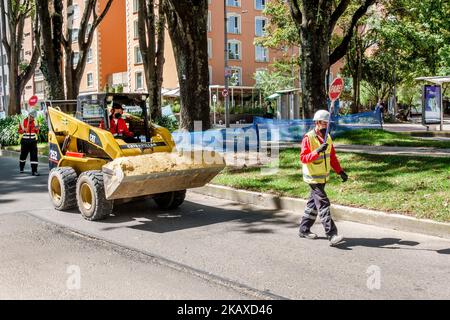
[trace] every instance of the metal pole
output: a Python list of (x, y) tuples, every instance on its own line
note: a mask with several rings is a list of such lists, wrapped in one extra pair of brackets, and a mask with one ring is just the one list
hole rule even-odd
[(225, 96), (225, 124), (226, 128), (230, 128), (229, 109), (229, 97), (228, 90), (229, 86), (228, 67), (228, 49), (227, 28), (227, 13), (226, 0), (224, 0), (224, 63), (225, 85), (225, 89), (224, 89), (227, 93)]
[(442, 91), (443, 87), (442, 83), (439, 85), (440, 89), (440, 115), (441, 119), (440, 124), (440, 131), (443, 131), (444, 112), (443, 111), (443, 93)]

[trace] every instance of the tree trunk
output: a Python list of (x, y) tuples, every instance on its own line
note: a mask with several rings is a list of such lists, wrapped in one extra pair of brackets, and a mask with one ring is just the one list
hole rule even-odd
[(141, 1), (139, 5), (138, 19), (139, 37), (139, 43), (144, 65), (146, 83), (149, 99), (150, 110), (152, 119), (157, 119), (161, 117), (161, 90), (163, 78), (163, 66), (165, 61), (164, 56), (165, 30), (165, 18), (163, 6), (164, 0), (157, 1), (158, 11), (158, 16), (155, 15), (154, 6), (155, 8), (155, 0), (148, 0), (146, 1)]
[(327, 97), (325, 85), (325, 77), (327, 68), (346, 55), (355, 26), (360, 18), (366, 13), (369, 6), (375, 2), (375, 0), (365, 0), (352, 16), (351, 23), (340, 44), (336, 46), (331, 54), (329, 54), (329, 43), (338, 19), (342, 16), (351, 1), (349, 0), (341, 0), (338, 4), (334, 5), (332, 0), (310, 1), (312, 0), (288, 0), (291, 15), (301, 38), (301, 75), (302, 101), (305, 116), (310, 119), (316, 110), (327, 108)]
[(50, 14), (48, 0), (36, 0), (36, 9), (38, 14), (41, 27), (42, 38), (41, 55), (41, 66), (40, 68), (46, 81), (47, 86), (48, 98), (52, 100), (65, 100), (64, 89), (64, 81), (62, 71), (62, 50), (61, 43), (63, 19), (62, 14), (63, 5), (61, 0), (54, 0), (53, 3), (52, 13)]
[(9, 95), (8, 102), (8, 115), (13, 115), (21, 113), (21, 109), (20, 102), (21, 100), (18, 83), (18, 65), (15, 59), (11, 59), (9, 63), (9, 78), (8, 91)]
[(303, 96), (302, 103), (305, 113), (304, 112), (306, 118), (312, 118), (315, 112), (320, 109), (328, 109), (327, 103), (326, 82), (325, 83), (328, 66), (328, 46), (323, 46), (318, 43), (319, 39), (311, 32), (304, 32), (307, 34), (302, 34), (301, 57), (301, 61), (302, 65), (301, 70), (301, 87)]
[(186, 129), (190, 131), (194, 131), (194, 121), (202, 121), (202, 130), (206, 130), (210, 128), (209, 87), (209, 77), (207, 47), (207, 29), (208, 1), (167, 0), (164, 7), (168, 23), (169, 33), (172, 41), (175, 58), (177, 66), (177, 71), (180, 87), (181, 113), (181, 128)]
[[(9, 79), (8, 94), (9, 92), (8, 109), (8, 115), (21, 114), (21, 98), (26, 84), (30, 79), (35, 70), (38, 58), (39, 48), (39, 28), (36, 17), (33, 18), (33, 3), (30, 1), (22, 1), (19, 6), (11, 1), (7, 1), (7, 10), (4, 1), (0, 1), (0, 18), (2, 25), (2, 30), (5, 30), (1, 45), (5, 48), (9, 69), (8, 75)], [(30, 18), (34, 19), (33, 24), (33, 32), (35, 40), (32, 57), (27, 66), (21, 70), (21, 64), (28, 62), (23, 60), (21, 54), (23, 46), (24, 29), (25, 21)]]

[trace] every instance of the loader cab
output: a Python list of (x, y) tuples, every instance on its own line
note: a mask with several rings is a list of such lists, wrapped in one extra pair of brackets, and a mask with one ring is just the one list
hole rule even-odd
[(135, 138), (139, 139), (143, 142), (149, 142), (152, 135), (151, 128), (149, 124), (149, 120), (146, 101), (149, 95), (145, 94), (120, 93), (99, 93), (95, 94), (89, 94), (79, 95), (77, 102), (77, 107), (76, 118), (94, 127), (102, 127), (106, 130), (110, 130), (110, 121), (111, 111), (113, 103), (118, 103), (123, 106), (125, 120), (130, 131), (134, 133)]

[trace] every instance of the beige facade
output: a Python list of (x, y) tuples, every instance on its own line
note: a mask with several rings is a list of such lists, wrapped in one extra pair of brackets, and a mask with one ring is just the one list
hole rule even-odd
[[(255, 86), (254, 73), (260, 69), (267, 69), (270, 63), (284, 54), (279, 50), (268, 50), (254, 46), (254, 39), (262, 34), (264, 22), (267, 18), (262, 15), (263, 6), (257, 5), (266, 1), (256, 0), (228, 0), (228, 39), (230, 54), (232, 58), (228, 61), (233, 73), (237, 72), (235, 86)], [(208, 48), (210, 85), (224, 85), (224, 0), (210, 0), (208, 14)], [(138, 51), (139, 46), (137, 36), (137, 0), (127, 0), (127, 18), (128, 78), (131, 91), (145, 90), (145, 79), (140, 80), (140, 75), (143, 71), (143, 65), (139, 62)], [(166, 31), (164, 76), (163, 89), (173, 89), (179, 87), (175, 61), (170, 38)]]
[[(138, 0), (114, 0), (113, 4), (105, 18), (95, 32), (89, 56), (80, 85), (80, 93), (104, 91), (107, 86), (112, 87), (122, 86), (125, 92), (145, 92), (146, 88), (143, 63), (139, 48), (137, 21)], [(298, 48), (288, 49), (284, 52), (280, 50), (265, 49), (254, 44), (255, 39), (263, 35), (264, 27), (268, 20), (263, 14), (264, 5), (268, 0), (227, 0), (228, 23), (227, 28), (229, 66), (233, 75), (230, 81), (230, 86), (251, 88), (255, 86), (255, 73), (259, 70), (268, 69), (271, 63), (280, 58), (285, 54), (298, 54)], [(208, 47), (210, 84), (215, 87), (224, 85), (224, 0), (210, 0), (208, 14)], [(179, 87), (175, 61), (170, 38), (166, 30), (164, 78), (163, 89), (174, 89)], [(32, 80), (27, 84), (24, 96), (25, 101), (35, 93), (42, 100), (45, 96), (43, 75), (37, 70)], [(73, 29), (76, 37), (84, 7), (84, 0), (73, 0), (74, 10)], [(25, 31), (24, 56), (29, 59), (28, 53), (31, 52), (32, 36), (31, 24), (28, 24)], [(331, 69), (333, 78), (337, 75), (343, 64), (338, 62)], [(97, 12), (101, 11), (106, 4), (107, 0), (99, 0)], [(73, 42), (74, 51), (77, 52), (78, 43)]]
[[(112, 80), (117, 79), (117, 75), (122, 75), (127, 73), (127, 65), (126, 61), (127, 49), (127, 40), (125, 28), (126, 22), (125, 8), (126, 6), (126, 0), (114, 0), (107, 14), (95, 32), (82, 79), (80, 85), (80, 93), (95, 92), (104, 91), (107, 86), (112, 86)], [(38, 66), (34, 75), (27, 85), (24, 93), (23, 100), (25, 103), (33, 95), (37, 95), (40, 100), (46, 99), (44, 78)], [(73, 20), (71, 21), (73, 42), (74, 58), (75, 62), (79, 58), (77, 38), (84, 8), (84, 0), (73, 0)], [(32, 51), (32, 38), (31, 21), (26, 24), (24, 42), (24, 54), (25, 60), (29, 60), (32, 56), (27, 54)], [(99, 0), (97, 4), (97, 12), (100, 13), (106, 6), (107, 0)], [(119, 80), (119, 84), (126, 86), (128, 82)], [(68, 9), (66, 6), (63, 13), (65, 17)]]

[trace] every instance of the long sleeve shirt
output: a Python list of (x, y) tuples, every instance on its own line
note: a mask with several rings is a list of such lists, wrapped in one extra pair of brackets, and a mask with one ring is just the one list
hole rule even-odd
[[(114, 135), (116, 134), (122, 136), (128, 137), (132, 137), (133, 133), (129, 131), (125, 120), (121, 118), (117, 119), (112, 118), (110, 121), (110, 132)], [(104, 124), (103, 120), (102, 120), (99, 126), (100, 128), (104, 129)]]
[[(300, 156), (300, 161), (305, 164), (315, 161), (319, 158), (319, 153), (315, 150), (311, 150), (310, 142), (308, 137), (306, 134), (302, 140), (302, 144)], [(341, 167), (338, 159), (336, 155), (335, 149), (333, 145), (331, 145), (330, 162), (332, 168), (335, 172), (339, 174), (343, 171)], [(320, 134), (316, 130), (316, 134), (320, 143), (323, 143), (323, 139)]]

